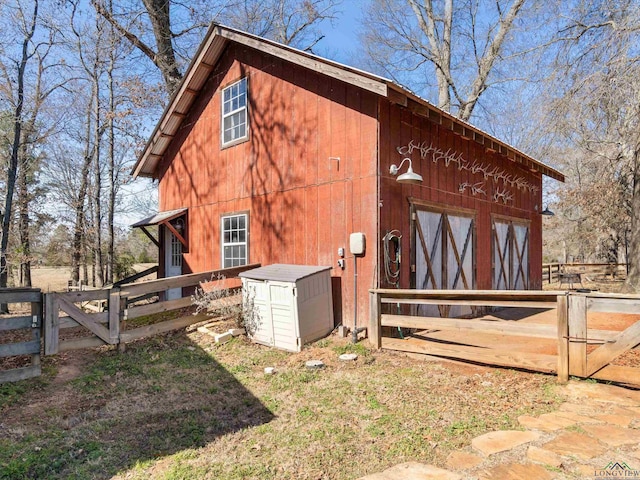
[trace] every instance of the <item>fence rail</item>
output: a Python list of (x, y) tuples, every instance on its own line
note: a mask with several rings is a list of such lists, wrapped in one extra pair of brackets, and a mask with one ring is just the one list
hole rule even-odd
[(30, 330), (30, 340), (18, 342), (0, 344), (0, 358), (31, 355), (31, 365), (12, 369), (0, 370), (0, 383), (13, 382), (38, 376), (41, 374), (40, 349), (42, 314), (42, 295), (40, 289), (22, 288), (18, 289), (0, 289), (0, 304), (31, 303), (31, 314), (4, 318), (0, 318), (0, 332), (7, 332), (21, 330)]
[[(610, 294), (585, 294), (545, 291), (469, 291), (374, 289), (370, 292), (370, 315), (369, 338), (374, 347), (445, 357), (493, 365), (518, 368), (557, 374), (559, 381), (566, 382), (570, 375), (620, 382), (640, 386), (640, 367), (615, 365), (616, 358), (640, 346), (640, 295), (625, 296)], [(393, 304), (397, 310), (417, 310), (414, 305), (441, 305), (463, 304), (478, 307), (515, 307), (529, 309), (555, 309), (555, 322), (551, 324), (529, 323), (516, 320), (502, 320), (494, 318), (448, 318), (386, 313)], [(590, 312), (634, 314), (621, 331), (610, 329), (605, 324), (590, 321)], [(384, 335), (383, 327), (406, 328), (414, 330), (407, 338), (394, 338)], [(494, 341), (483, 341), (493, 335)], [(395, 330), (386, 328), (387, 333)]]
[[(189, 316), (123, 331), (123, 322), (144, 316), (187, 307), (192, 304), (190, 296), (171, 300), (162, 300), (163, 292), (169, 289), (194, 287), (204, 282), (223, 276), (228, 279), (237, 277), (243, 271), (259, 267), (259, 263), (243, 266), (147, 281), (146, 282), (117, 285), (107, 289), (60, 293), (50, 293), (45, 295), (45, 354), (50, 355), (69, 350), (99, 346), (107, 344), (118, 345), (151, 335), (184, 327), (202, 320), (201, 317)], [(78, 338), (60, 340), (60, 330), (73, 327), (84, 327), (91, 335)], [(107, 312), (88, 312), (82, 309), (81, 303), (97, 300), (107, 300)], [(157, 296), (158, 302), (139, 305), (134, 303), (143, 297)]]
[(560, 282), (562, 273), (580, 273), (597, 275), (615, 277), (626, 273), (627, 263), (544, 263), (542, 266), (542, 276), (543, 282), (552, 283)]

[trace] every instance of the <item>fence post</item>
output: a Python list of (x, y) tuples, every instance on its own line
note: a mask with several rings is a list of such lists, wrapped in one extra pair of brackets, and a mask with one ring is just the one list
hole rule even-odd
[[(42, 304), (43, 298), (41, 293), (39, 301), (35, 302), (31, 302), (32, 333), (33, 339), (38, 341), (40, 343), (41, 339), (42, 321)], [(40, 356), (40, 351), (32, 355), (32, 365), (40, 365), (41, 361)]]
[(567, 295), (557, 296), (557, 324), (558, 346), (558, 359), (557, 374), (559, 383), (564, 383), (568, 382), (569, 376), (569, 337), (568, 310)]
[(59, 308), (56, 293), (48, 293), (43, 295), (45, 300), (44, 342), (45, 346), (45, 355), (52, 355), (58, 353), (59, 345)]
[(120, 340), (120, 316), (121, 306), (120, 287), (114, 287), (109, 291), (108, 310), (110, 344), (119, 344)]
[(379, 349), (381, 348), (381, 321), (380, 312), (381, 308), (380, 294), (374, 291), (370, 291), (370, 313), (369, 332), (368, 334), (370, 343), (374, 348)]
[(568, 318), (569, 340), (569, 374), (581, 377), (587, 377), (587, 297), (583, 295), (568, 294)]

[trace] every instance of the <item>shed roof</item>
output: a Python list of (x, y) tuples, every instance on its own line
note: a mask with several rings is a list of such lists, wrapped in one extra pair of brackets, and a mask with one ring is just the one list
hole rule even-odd
[(259, 280), (269, 280), (293, 283), (299, 280), (324, 271), (330, 270), (333, 267), (327, 266), (315, 266), (303, 265), (281, 264), (274, 264), (242, 272), (237, 276), (244, 278)]
[(557, 170), (537, 160), (470, 124), (444, 111), (402, 86), (389, 79), (321, 57), (260, 37), (212, 22), (205, 37), (187, 70), (181, 83), (174, 93), (132, 171), (133, 177), (142, 176), (152, 177), (158, 164), (206, 82), (228, 43), (233, 42), (250, 47), (301, 66), (359, 87), (386, 98), (395, 103), (402, 105), (460, 135), (484, 145), (487, 149), (498, 152), (530, 169), (560, 181), (564, 181), (564, 175)]

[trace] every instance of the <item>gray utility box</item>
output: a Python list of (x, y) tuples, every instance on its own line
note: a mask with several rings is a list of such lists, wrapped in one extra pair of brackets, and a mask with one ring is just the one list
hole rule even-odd
[(240, 273), (245, 304), (253, 304), (256, 320), (253, 326), (249, 325), (247, 331), (254, 342), (290, 351), (299, 352), (303, 344), (314, 341), (327, 335), (334, 328), (330, 267), (320, 266), (274, 264)]

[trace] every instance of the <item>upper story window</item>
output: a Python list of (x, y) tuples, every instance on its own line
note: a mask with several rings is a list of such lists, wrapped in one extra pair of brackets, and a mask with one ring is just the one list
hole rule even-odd
[(222, 146), (228, 146), (232, 144), (237, 143), (248, 138), (247, 118), (247, 79), (245, 78), (223, 89), (222, 94)]

